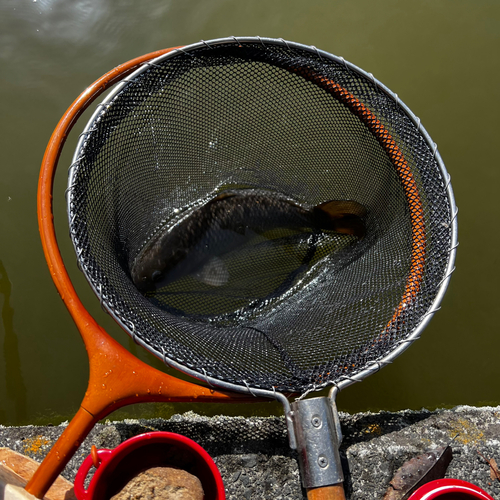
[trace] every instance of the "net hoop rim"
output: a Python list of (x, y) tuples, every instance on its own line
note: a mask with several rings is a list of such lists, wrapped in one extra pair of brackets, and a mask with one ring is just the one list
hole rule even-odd
[[(233, 36), (198, 42), (177, 48), (145, 62), (132, 73), (120, 81), (97, 107), (87, 124), (78, 141), (69, 171), (67, 197), (68, 215), (70, 219), (71, 187), (80, 151), (84, 144), (86, 135), (90, 133), (95, 122), (101, 112), (101, 108), (105, 107), (138, 76), (144, 72), (151, 66), (177, 56), (205, 47), (231, 44), (256, 43), (283, 46), (290, 49), (304, 50), (323, 58), (331, 60), (362, 76), (394, 101), (404, 112), (414, 125), (432, 151), (442, 177), (446, 184), (445, 188), (452, 213), (450, 248), (446, 270), (433, 302), (419, 323), (408, 337), (398, 342), (386, 355), (375, 361), (371, 362), (361, 370), (350, 376), (342, 376), (336, 381), (329, 381), (319, 384), (304, 392), (301, 397), (311, 392), (323, 389), (328, 386), (333, 386), (339, 390), (360, 381), (389, 364), (409, 347), (414, 341), (418, 340), (434, 314), (440, 307), (454, 270), (458, 240), (457, 208), (451, 182), (451, 177), (446, 168), (435, 143), (421, 123), (421, 121), (398, 96), (371, 74), (340, 57), (314, 47), (295, 42), (279, 39), (255, 36), (247, 37), (237, 37)], [(270, 390), (239, 385), (210, 377), (179, 363), (160, 352), (136, 336), (133, 328), (119, 317), (102, 299), (101, 291), (96, 288), (83, 269), (88, 282), (106, 310), (123, 329), (140, 345), (171, 367), (215, 387), (242, 393), (253, 393), (257, 395), (274, 394)], [(73, 244), (78, 255), (78, 250), (72, 237)], [(404, 302), (404, 297), (399, 307)]]

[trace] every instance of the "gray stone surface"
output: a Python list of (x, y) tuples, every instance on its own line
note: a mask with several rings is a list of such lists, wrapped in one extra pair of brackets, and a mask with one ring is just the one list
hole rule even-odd
[[(344, 438), (341, 448), (347, 498), (352, 500), (381, 499), (396, 470), (407, 460), (427, 450), (452, 443), (453, 457), (446, 476), (462, 479), (475, 483), (495, 498), (500, 499), (500, 481), (491, 479), (489, 466), (477, 452), (500, 463), (500, 407), (486, 407), (478, 408), (463, 406), (452, 410), (384, 412), (376, 413), (340, 414)], [(228, 500), (252, 499), (267, 500), (301, 500), (306, 497), (300, 485), (299, 472), (295, 453), (289, 449), (284, 419), (279, 417), (263, 418), (218, 417), (206, 418), (190, 412), (183, 415), (174, 415), (171, 419), (131, 420), (96, 425), (62, 474), (72, 482), (80, 465), (89, 452), (92, 444), (100, 448), (113, 448), (129, 437), (153, 430), (161, 430), (180, 433), (196, 441), (210, 453), (219, 468), (225, 484)], [(65, 424), (55, 427), (0, 427), (0, 444), (37, 459), (41, 460), (64, 429)]]

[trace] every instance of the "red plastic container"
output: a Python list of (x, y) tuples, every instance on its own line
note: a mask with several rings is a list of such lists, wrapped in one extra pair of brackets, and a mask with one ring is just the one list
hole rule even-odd
[(409, 500), (494, 500), (490, 495), (476, 485), (462, 480), (454, 479), (439, 479), (429, 482), (422, 486), (409, 497)]
[[(223, 482), (219, 471), (212, 459), (202, 447), (190, 439), (175, 433), (157, 431), (136, 436), (127, 440), (112, 450), (104, 449), (96, 450), (96, 456), (89, 455), (81, 465), (75, 479), (74, 490), (78, 500), (107, 500), (122, 489), (125, 484), (138, 474), (148, 468), (162, 466), (171, 466), (185, 470), (199, 478), (203, 487), (205, 500), (225, 500), (225, 491)], [(96, 470), (86, 490), (84, 484), (90, 469), (94, 464), (94, 459), (98, 460)]]

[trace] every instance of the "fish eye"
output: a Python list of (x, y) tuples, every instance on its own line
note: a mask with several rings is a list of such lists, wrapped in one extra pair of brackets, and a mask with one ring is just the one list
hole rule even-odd
[(156, 282), (157, 281), (162, 277), (162, 273), (160, 271), (156, 270), (152, 273), (152, 280)]

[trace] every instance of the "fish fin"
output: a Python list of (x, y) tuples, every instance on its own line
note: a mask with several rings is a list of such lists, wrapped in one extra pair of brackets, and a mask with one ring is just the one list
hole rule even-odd
[(229, 191), (225, 191), (216, 196), (212, 201), (217, 201), (228, 198), (233, 197), (236, 195), (234, 192)]
[(319, 204), (314, 208), (319, 209), (328, 214), (330, 218), (336, 218), (341, 217), (345, 215), (355, 215), (361, 218), (366, 216), (367, 212), (366, 208), (361, 204), (355, 201), (351, 200), (339, 200), (341, 201), (332, 200)]
[(347, 201), (341, 200), (339, 201), (334, 200), (322, 203), (313, 208), (313, 215), (318, 226), (322, 229), (330, 229), (342, 234), (354, 235), (361, 238), (365, 236), (366, 228), (362, 218), (367, 215), (367, 211), (365, 207), (356, 201), (348, 200)]
[(226, 266), (220, 257), (212, 256), (207, 261), (197, 272), (192, 275), (196, 280), (211, 286), (217, 287), (225, 285), (229, 279), (229, 272)]

